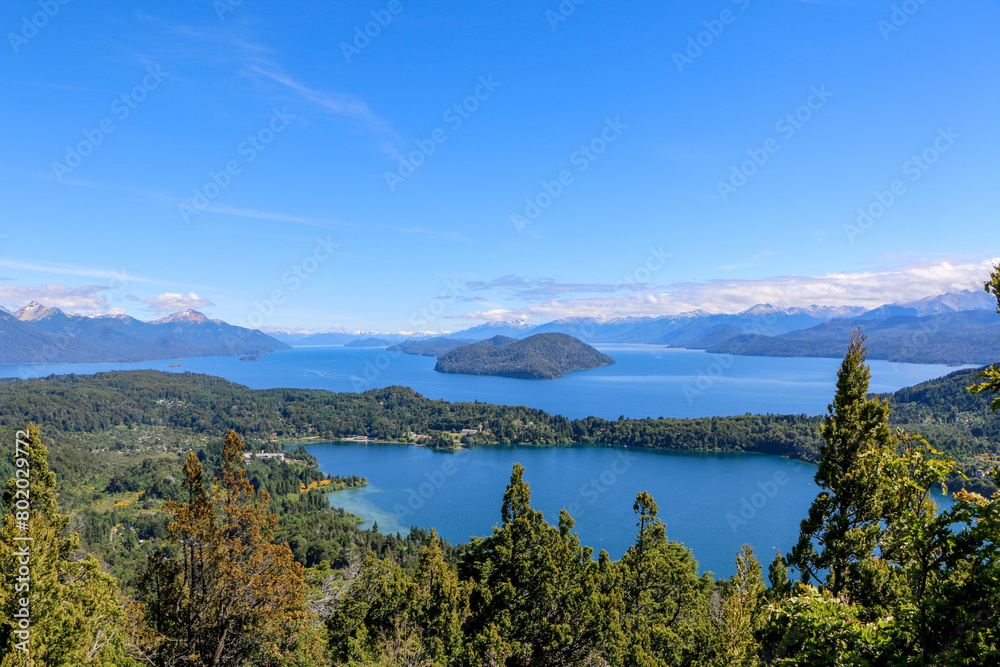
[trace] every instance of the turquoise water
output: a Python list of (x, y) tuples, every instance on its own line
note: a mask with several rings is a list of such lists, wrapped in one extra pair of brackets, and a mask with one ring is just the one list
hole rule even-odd
[(549, 523), (557, 523), (560, 509), (566, 508), (574, 518), (581, 540), (596, 550), (606, 549), (613, 558), (619, 558), (636, 538), (633, 505), (637, 493), (644, 490), (653, 494), (669, 537), (691, 547), (702, 569), (728, 578), (735, 570), (734, 559), (742, 544), (751, 543), (765, 570), (778, 548), (786, 554), (798, 538), (798, 528), (818, 490), (813, 481), (816, 466), (777, 457), (749, 454), (674, 453), (600, 446), (580, 447), (480, 447), (458, 452), (440, 452), (416, 446), (330, 443), (307, 446), (325, 473), (366, 475), (370, 486), (329, 493), (330, 504), (363, 516), (365, 529), (377, 521), (380, 532), (406, 534), (412, 525), (433, 529), (453, 543), (468, 541), (471, 536), (488, 534), (500, 518), (503, 493), (515, 462), (524, 465), (533, 507), (542, 511)]
[[(107, 370), (149, 368), (169, 371), (207, 373), (255, 388), (295, 387), (344, 391), (359, 391), (392, 385), (408, 386), (430, 398), (524, 405), (573, 418), (592, 416), (614, 419), (621, 415), (632, 417), (690, 417), (752, 413), (795, 414), (823, 414), (834, 393), (838, 359), (753, 357), (713, 355), (700, 351), (667, 349), (651, 345), (604, 345), (596, 347), (618, 361), (615, 365), (571, 373), (554, 380), (524, 380), (508, 378), (443, 374), (433, 371), (435, 359), (387, 352), (384, 348), (304, 347), (261, 356), (259, 361), (240, 361), (235, 357), (210, 357), (125, 364), (63, 364), (0, 366), (0, 377), (38, 377), (56, 373), (91, 373)], [(941, 365), (901, 364), (871, 360), (872, 391), (890, 391), (941, 376), (956, 369)]]

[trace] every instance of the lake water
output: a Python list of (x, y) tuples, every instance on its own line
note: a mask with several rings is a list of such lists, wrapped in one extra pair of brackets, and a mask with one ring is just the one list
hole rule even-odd
[[(653, 494), (670, 537), (692, 548), (703, 569), (725, 577), (733, 573), (735, 556), (743, 542), (753, 545), (765, 569), (777, 548), (785, 552), (796, 542), (800, 522), (816, 494), (813, 465), (779, 458), (739, 454), (687, 454), (604, 447), (559, 448), (489, 447), (454, 454), (398, 445), (351, 444), (310, 445), (325, 473), (368, 476), (369, 487), (332, 493), (330, 502), (366, 518), (366, 526), (377, 520), (381, 532), (407, 532), (410, 526), (433, 527), (453, 543), (488, 533), (499, 520), (503, 493), (515, 461), (524, 464), (534, 504), (554, 524), (562, 507), (571, 510), (583, 542), (618, 559), (635, 538), (635, 518), (632, 508), (636, 494), (644, 489)], [(602, 345), (597, 348), (615, 358), (617, 364), (540, 381), (435, 373), (433, 358), (390, 353), (383, 348), (305, 347), (264, 355), (259, 361), (243, 362), (234, 357), (210, 357), (125, 364), (67, 364), (0, 366), (0, 377), (34, 377), (67, 373), (88, 374), (106, 370), (147, 369), (211, 374), (257, 389), (283, 387), (357, 391), (392, 385), (410, 386), (429, 398), (525, 405), (570, 417), (692, 417), (751, 413), (821, 414), (833, 397), (839, 359), (750, 357), (719, 355), (647, 345)], [(888, 392), (947, 374), (955, 367), (870, 361), (873, 391)]]
[(636, 518), (632, 507), (637, 493), (644, 490), (653, 494), (669, 537), (691, 548), (702, 569), (726, 578), (735, 572), (734, 558), (743, 543), (752, 544), (765, 572), (777, 548), (786, 554), (798, 539), (798, 528), (817, 492), (814, 465), (776, 457), (751, 454), (681, 453), (601, 446), (577, 447), (480, 447), (458, 452), (440, 452), (416, 446), (330, 443), (307, 446), (325, 473), (367, 476), (369, 486), (329, 493), (330, 504), (365, 517), (364, 529), (377, 521), (380, 532), (406, 534), (412, 525), (434, 529), (454, 544), (489, 532), (500, 520), (503, 493), (515, 461), (525, 466), (525, 480), (531, 485), (531, 506), (543, 512), (549, 523), (557, 524), (560, 509), (566, 508), (574, 518), (581, 541), (618, 559), (635, 540)]
[[(214, 375), (255, 388), (295, 387), (339, 391), (359, 391), (393, 385), (409, 386), (429, 398), (528, 406), (573, 418), (592, 416), (614, 419), (621, 415), (638, 418), (719, 416), (748, 413), (797, 414), (823, 414), (834, 393), (838, 359), (755, 357), (707, 354), (703, 351), (668, 349), (652, 345), (600, 345), (595, 347), (615, 358), (616, 365), (570, 373), (554, 380), (532, 380), (436, 373), (434, 358), (392, 353), (383, 348), (352, 348), (340, 346), (302, 347), (263, 356), (257, 361), (240, 361), (235, 357), (208, 357), (123, 364), (61, 364), (0, 366), (0, 377), (40, 377), (55, 373), (87, 374), (100, 371), (143, 368)], [(941, 365), (901, 364), (871, 360), (872, 391), (891, 391), (947, 374), (957, 369)]]

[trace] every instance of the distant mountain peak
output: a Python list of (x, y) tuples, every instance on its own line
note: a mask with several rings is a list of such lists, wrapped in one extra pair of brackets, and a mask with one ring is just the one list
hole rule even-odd
[(60, 315), (65, 314), (59, 308), (51, 307), (47, 307), (36, 301), (32, 300), (25, 306), (13, 313), (19, 320), (28, 322), (35, 321), (56, 315)]
[(995, 311), (996, 303), (991, 295), (982, 290), (966, 290), (959, 292), (952, 292), (927, 297), (910, 302), (891, 304), (890, 305), (914, 309), (919, 316), (975, 310)]
[(762, 304), (757, 304), (738, 314), (750, 316), (761, 315), (775, 313), (786, 313), (787, 311), (783, 308), (767, 303)]
[(152, 322), (154, 324), (187, 323), (205, 323), (216, 322), (202, 313), (192, 309), (186, 309), (163, 317)]

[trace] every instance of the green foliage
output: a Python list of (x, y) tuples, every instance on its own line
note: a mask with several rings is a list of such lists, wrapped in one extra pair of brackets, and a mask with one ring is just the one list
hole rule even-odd
[[(970, 393), (975, 394), (988, 392), (992, 395), (1000, 394), (1000, 366), (994, 365), (983, 371), (979, 377), (986, 378), (980, 384), (969, 387)], [(997, 301), (997, 313), (1000, 314), (1000, 264), (994, 266), (990, 276), (990, 280), (984, 283), (984, 290), (992, 293)], [(991, 410), (996, 411), (1000, 410), (1000, 395), (991, 402)]]
[(563, 333), (544, 333), (517, 340), (502, 336), (496, 336), (487, 340), (457, 347), (441, 354), (435, 367), (438, 372), (499, 376), (528, 379), (551, 379), (560, 377), (563, 373), (600, 367), (615, 363), (612, 358), (577, 339)]
[(116, 580), (102, 571), (98, 562), (92, 555), (78, 553), (79, 537), (68, 529), (70, 517), (58, 512), (55, 474), (48, 469), (47, 450), (41, 440), (38, 428), (33, 425), (18, 433), (17, 454), (28, 466), (17, 466), (18, 474), (7, 482), (3, 501), (8, 510), (0, 530), (0, 665), (7, 667), (32, 664), (49, 665), (53, 667), (76, 667), (80, 665), (131, 666), (136, 664), (125, 655), (128, 639), (125, 630), (125, 605), (119, 594)]
[(800, 538), (790, 556), (790, 561), (801, 573), (803, 583), (823, 581), (822, 572), (828, 572), (826, 582), (836, 596), (847, 592), (848, 570), (862, 568), (880, 546), (881, 522), (892, 510), (893, 497), (890, 486), (895, 442), (888, 425), (889, 404), (877, 398), (867, 399), (870, 373), (865, 363), (864, 336), (856, 335), (838, 372), (837, 391), (823, 427), (823, 435), (826, 442), (815, 478), (816, 484), (822, 489), (801, 525)]
[(305, 587), (302, 566), (294, 561), (289, 546), (273, 542), (278, 520), (270, 511), (268, 492), (256, 493), (241, 466), (244, 443), (233, 430), (227, 436), (219, 474), (208, 489), (200, 460), (190, 453), (184, 466), (183, 503), (169, 501), (164, 508), (171, 518), (169, 529), (170, 543), (178, 553), (174, 558), (161, 551), (152, 555), (139, 583), (146, 610), (146, 627), (139, 640), (144, 659), (161, 666), (186, 665), (212, 667), (231, 664), (266, 667), (315, 665), (320, 655), (311, 632), (311, 618), (304, 605)]

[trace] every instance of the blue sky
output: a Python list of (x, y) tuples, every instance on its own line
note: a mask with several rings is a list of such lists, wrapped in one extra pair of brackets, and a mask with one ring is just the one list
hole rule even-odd
[(78, 312), (126, 312), (144, 320), (188, 306), (229, 321), (261, 326), (398, 330), (453, 330), (488, 320), (668, 314), (688, 310), (737, 311), (759, 302), (875, 305), (979, 285), (997, 254), (1000, 154), (1000, 10), (996, 2), (728, 0), (636, 6), (617, 3), (376, 1), (290, 4), (230, 0), (160, 3), (4, 2), (0, 119), (6, 131), (0, 163), (0, 304), (13, 309), (32, 299)]

